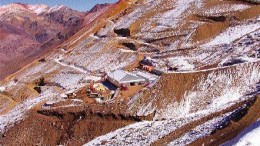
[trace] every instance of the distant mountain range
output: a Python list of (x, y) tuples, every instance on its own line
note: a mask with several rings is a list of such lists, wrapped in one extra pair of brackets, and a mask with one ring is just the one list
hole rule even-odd
[(38, 57), (43, 55), (47, 53), (55, 47), (61, 44), (65, 40), (71, 36), (93, 20), (89, 20), (94, 16), (98, 16), (100, 11), (110, 5), (108, 4), (96, 5), (93, 9), (85, 13), (77, 11), (65, 6), (61, 5), (62, 6), (49, 7), (43, 4), (35, 5), (31, 5), (18, 3), (14, 3), (0, 7), (0, 68), (0, 79), (2, 79), (8, 75), (16, 71), (25, 65), (36, 59)]

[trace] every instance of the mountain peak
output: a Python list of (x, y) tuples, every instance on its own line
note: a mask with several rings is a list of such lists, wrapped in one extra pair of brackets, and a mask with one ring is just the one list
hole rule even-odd
[(63, 5), (56, 5), (58, 6), (51, 7), (49, 10), (49, 12), (54, 11), (58, 11), (65, 8), (69, 8)]
[(50, 9), (47, 5), (43, 4), (39, 4), (35, 5), (28, 5), (28, 9), (32, 10), (33, 12), (37, 14), (41, 14), (41, 13), (45, 12)]
[(15, 9), (26, 9), (27, 7), (27, 5), (26, 4), (18, 3), (9, 3), (11, 4), (4, 5), (0, 7), (0, 9), (6, 9), (10, 8)]
[(109, 6), (111, 4), (106, 3), (104, 4), (96, 4), (89, 12), (91, 13), (96, 12), (105, 7)]
[(18, 3), (10, 3), (12, 4), (8, 4), (0, 7), (0, 14), (2, 13), (9, 12), (14, 13), (12, 12), (17, 13), (22, 13), (26, 11), (27, 11), (38, 14), (45, 12), (50, 8), (47, 5), (43, 4), (32, 5), (28, 4)]

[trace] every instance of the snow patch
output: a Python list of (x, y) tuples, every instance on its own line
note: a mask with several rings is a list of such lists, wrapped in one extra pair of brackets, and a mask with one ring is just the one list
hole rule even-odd
[(219, 123), (226, 117), (231, 114), (229, 113), (224, 115), (223, 115), (213, 119), (198, 126), (188, 132), (182, 136), (180, 138), (176, 139), (168, 144), (168, 146), (177, 146), (175, 145), (183, 146), (188, 145), (200, 138), (210, 135), (211, 132), (215, 130), (218, 124)]
[(54, 88), (49, 88), (49, 89), (45, 91), (37, 97), (32, 99), (31, 98), (23, 102), (15, 107), (10, 111), (7, 113), (3, 115), (0, 115), (0, 134), (3, 134), (8, 127), (10, 127), (17, 122), (23, 119), (27, 112), (29, 110), (36, 105), (42, 101), (45, 100), (54, 98), (57, 94)]
[(193, 64), (189, 63), (188, 59), (189, 59), (191, 58), (179, 57), (175, 57), (173, 58), (169, 58), (167, 59), (169, 63), (169, 66), (178, 68), (178, 71), (182, 71), (193, 70), (195, 67)]
[(0, 93), (5, 91), (6, 89), (6, 87), (0, 86)]
[(223, 144), (222, 146), (231, 146), (229, 145), (236, 146), (245, 146), (247, 145), (258, 146), (260, 145), (260, 141), (259, 137), (260, 133), (260, 118), (258, 121), (251, 125), (240, 133), (238, 136), (231, 140)]
[(234, 11), (242, 11), (251, 7), (248, 5), (238, 4), (234, 4), (230, 5), (224, 4), (226, 5), (220, 5), (210, 9), (208, 9), (204, 12), (206, 16), (207, 15), (214, 15), (226, 13)]
[(42, 4), (38, 5), (29, 5), (29, 9), (33, 11), (35, 12), (33, 13), (36, 13), (38, 15), (42, 13), (47, 12), (49, 9), (50, 8), (46, 5)]
[(254, 31), (258, 29), (260, 29), (260, 23), (258, 22), (255, 23), (239, 25), (234, 27), (231, 27), (226, 30), (209, 42), (201, 46), (205, 47), (209, 47), (217, 45), (225, 44), (229, 44), (238, 39), (249, 33)]

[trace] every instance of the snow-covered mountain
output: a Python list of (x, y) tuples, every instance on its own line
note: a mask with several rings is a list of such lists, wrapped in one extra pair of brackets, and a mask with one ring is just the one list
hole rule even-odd
[[(257, 135), (260, 115), (259, 83), (260, 79), (260, 42), (260, 7), (258, 3), (246, 1), (200, 0), (122, 0), (114, 4), (102, 7), (97, 7), (84, 16), (84, 27), (49, 54), (30, 64), (1, 82), (0, 87), (0, 135), (1, 133), (0, 144), (6, 145), (11, 144), (16, 145), (23, 144), (32, 145), (36, 144), (55, 145), (175, 145), (210, 145), (253, 144), (259, 142), (251, 139)], [(92, 85), (101, 90), (104, 83), (106, 92), (102, 92), (102, 96), (106, 96), (112, 90), (103, 80), (105, 75), (117, 70), (125, 70), (134, 74), (139, 71), (145, 72), (142, 68), (143, 63), (154, 70), (153, 76), (146, 72), (151, 77), (155, 77), (155, 81), (144, 85), (129, 86), (128, 89), (116, 90), (112, 92), (114, 98), (93, 98), (88, 93)], [(49, 18), (48, 20), (63, 23), (59, 15), (51, 12), (68, 9), (61, 6), (53, 8), (48, 8), (42, 5), (29, 8), (36, 15)]]

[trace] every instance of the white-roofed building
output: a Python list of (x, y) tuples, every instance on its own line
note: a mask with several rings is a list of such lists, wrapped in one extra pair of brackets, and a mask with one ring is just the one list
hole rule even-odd
[(147, 83), (152, 83), (158, 79), (158, 76), (152, 74), (147, 72), (137, 71), (139, 72), (135, 72), (136, 75), (146, 80)]
[(107, 77), (108, 80), (112, 83), (118, 87), (121, 87), (121, 85), (128, 86), (132, 86), (140, 84), (144, 84), (146, 81), (145, 79), (134, 74), (132, 74), (128, 72), (121, 70), (117, 70), (113, 72), (108, 74)]

